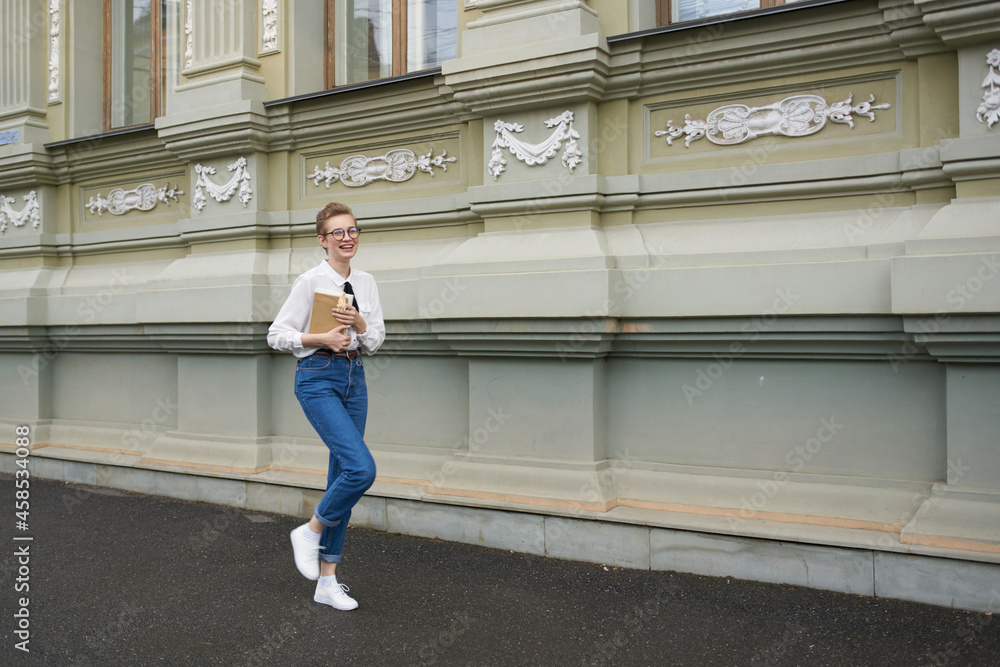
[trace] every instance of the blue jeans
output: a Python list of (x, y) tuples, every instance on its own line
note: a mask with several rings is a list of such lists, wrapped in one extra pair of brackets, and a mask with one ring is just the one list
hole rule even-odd
[(330, 451), (328, 475), (326, 492), (315, 510), (315, 516), (324, 527), (320, 539), (322, 561), (340, 563), (349, 518), (353, 507), (374, 482), (376, 473), (375, 463), (363, 439), (367, 413), (367, 390), (363, 365), (360, 357), (353, 359), (313, 355), (300, 360), (296, 366), (295, 393), (307, 418)]

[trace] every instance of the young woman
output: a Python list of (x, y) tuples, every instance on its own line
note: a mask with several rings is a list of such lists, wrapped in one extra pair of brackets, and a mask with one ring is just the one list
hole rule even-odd
[[(326, 258), (316, 267), (305, 272), (294, 281), (289, 295), (268, 332), (268, 343), (274, 349), (292, 352), (298, 359), (295, 377), (295, 393), (307, 418), (330, 451), (326, 492), (309, 521), (293, 530), (291, 536), (295, 563), (301, 574), (311, 580), (318, 580), (314, 600), (341, 610), (355, 609), (359, 604), (347, 594), (348, 586), (338, 583), (335, 572), (341, 556), (351, 510), (375, 480), (375, 463), (363, 439), (367, 413), (367, 391), (361, 353), (374, 354), (385, 339), (385, 328), (376, 284), (371, 274), (350, 268), (350, 262), (358, 250), (360, 230), (349, 206), (330, 202), (316, 217), (318, 243), (326, 250)], [(314, 294), (317, 289), (354, 294), (354, 303), (345, 308), (334, 308), (332, 314), (339, 325), (324, 333), (309, 333)]]

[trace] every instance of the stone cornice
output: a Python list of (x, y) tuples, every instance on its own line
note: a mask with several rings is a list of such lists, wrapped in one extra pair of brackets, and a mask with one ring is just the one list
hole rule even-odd
[(568, 68), (564, 62), (557, 65), (554, 57), (552, 63), (534, 63), (551, 74), (542, 79), (529, 70), (498, 72), (487, 70), (481, 73), (483, 77), (462, 82), (449, 78), (449, 86), (454, 92), (454, 99), (474, 114), (483, 115), (499, 112), (509, 109), (535, 105), (541, 101), (548, 105), (569, 105), (582, 102), (597, 102), (605, 99), (604, 94), (609, 72), (606, 56), (594, 50), (592, 59), (587, 62), (577, 62)]
[[(987, 363), (1000, 363), (1000, 332), (996, 317), (950, 316), (954, 321), (976, 321), (974, 330), (925, 334), (916, 319), (887, 316), (781, 317), (762, 328), (752, 317), (667, 319), (568, 318), (532, 320), (484, 319), (387, 322), (387, 343), (382, 352), (391, 357), (451, 354), (459, 356), (535, 356), (591, 359), (600, 357), (721, 358), (737, 356), (742, 359), (853, 359), (890, 362), (905, 349), (907, 361), (937, 361)], [(265, 342), (268, 322), (61, 326), (10, 326), (0, 328), (0, 352), (133, 352), (259, 354), (273, 353)]]
[(5, 327), (0, 330), (0, 352), (32, 352), (53, 355), (65, 352), (134, 352), (188, 354), (192, 353), (267, 354), (270, 350), (266, 341), (267, 324), (211, 323), (177, 325), (166, 324), (154, 325), (80, 325), (41, 327)]
[(961, 138), (944, 140), (941, 145), (941, 157), (944, 172), (954, 181), (986, 179), (995, 178), (1000, 170), (1000, 135), (970, 138)]
[(477, 203), (472, 205), (472, 212), (482, 219), (523, 215), (527, 208), (534, 213), (543, 213), (547, 214), (580, 211), (601, 211), (606, 197), (602, 194), (593, 192), (588, 194), (572, 195), (566, 195), (534, 200), (506, 200)]
[[(630, 333), (618, 337), (613, 348), (613, 356), (651, 358), (709, 358), (728, 363), (735, 358), (748, 359), (851, 359), (889, 361), (890, 355), (897, 354), (909, 339), (902, 332), (801, 332), (759, 331), (752, 318), (739, 318), (744, 330), (728, 334)], [(931, 357), (921, 350), (910, 354), (911, 360), (931, 361)], [(628, 325), (633, 328), (643, 326), (643, 322), (633, 322)]]
[(607, 39), (601, 32), (597, 12), (583, 0), (484, 0), (476, 5), (483, 16), (468, 23), (462, 37), (461, 57), (442, 63), (442, 71), (448, 88), (454, 91), (454, 99), (474, 114), (483, 114), (523, 106), (562, 105), (583, 101), (598, 101), (602, 99), (607, 77), (609, 49)]
[(398, 81), (390, 85), (359, 88), (334, 97), (324, 96), (298, 100), (292, 99), (282, 104), (268, 106), (270, 122), (269, 149), (273, 151), (294, 150), (330, 143), (333, 139), (339, 142), (365, 140), (385, 134), (387, 130), (398, 132), (424, 131), (456, 124), (465, 118), (465, 109), (454, 103), (441, 77), (428, 78), (423, 77)]
[[(286, 238), (312, 237), (315, 233), (314, 212), (310, 211), (244, 212), (200, 218), (183, 218), (176, 222), (108, 230), (12, 237), (6, 239), (0, 250), (0, 260), (28, 257), (60, 257), (98, 255), (113, 253), (177, 249), (203, 243)], [(353, 210), (363, 219), (366, 231), (377, 232), (467, 225), (481, 220), (471, 209), (463, 197), (429, 198), (426, 210), (400, 213), (392, 202), (378, 202), (356, 205)]]
[(33, 150), (29, 152), (22, 152), (4, 158), (0, 163), (0, 191), (21, 188), (32, 188), (42, 185), (50, 185), (58, 183), (58, 179), (54, 170), (53, 160), (50, 154)]
[(266, 112), (259, 102), (244, 101), (221, 109), (192, 114), (178, 114), (157, 118), (156, 127), (159, 138), (167, 150), (186, 162), (191, 162), (246, 152), (264, 152), (268, 151), (269, 123)]
[(931, 27), (924, 22), (922, 10), (911, 0), (879, 0), (879, 6), (883, 12), (885, 28), (890, 32), (893, 42), (897, 44), (906, 56), (910, 57), (943, 51), (946, 47)]
[(949, 47), (980, 42), (1000, 37), (1000, 4), (992, 0), (913, 0), (914, 5), (923, 13), (923, 20)]
[(912, 337), (915, 344), (925, 348), (930, 355), (938, 361), (956, 363), (1000, 363), (1000, 316), (992, 314), (961, 314), (949, 313), (941, 316), (904, 317), (904, 328)]
[(275, 237), (304, 237), (314, 234), (314, 223), (305, 223), (289, 227), (286, 214), (282, 212), (270, 213), (258, 211), (216, 216), (202, 220), (182, 219), (176, 222), (118, 229), (9, 238), (0, 249), (0, 259), (43, 256), (70, 257), (128, 252), (170, 250), (210, 242), (229, 242), (264, 239)]
[(77, 141), (56, 143), (47, 145), (52, 161), (52, 167), (60, 184), (89, 179), (113, 176), (131, 172), (183, 168), (183, 164), (167, 151), (151, 127), (138, 132), (112, 133), (81, 138)]
[[(874, 2), (858, 1), (819, 6), (783, 14), (780, 27), (771, 27), (771, 17), (765, 16), (647, 35), (611, 43), (611, 61), (605, 99), (653, 95), (712, 86), (762, 81), (784, 76), (824, 73), (850, 67), (897, 61), (907, 56), (893, 39), (891, 27), (887, 27), (883, 13)], [(766, 28), (767, 39), (760, 38)]]
[(469, 28), (474, 29), (535, 17), (546, 16), (556, 12), (578, 10), (597, 17), (597, 12), (586, 4), (585, 0), (478, 0), (475, 7), (484, 13), (483, 17), (469, 24)]
[(451, 95), (440, 79), (422, 77), (393, 85), (365, 88), (336, 97), (338, 104), (332, 105), (329, 96), (293, 101), (265, 108), (260, 102), (245, 101), (205, 111), (173, 114), (158, 118), (154, 125), (46, 144), (47, 153), (28, 153), (4, 160), (0, 167), (0, 183), (13, 187), (52, 183), (61, 184), (141, 170), (175, 169), (188, 163), (241, 153), (283, 151), (328, 143), (334, 135), (340, 141), (364, 139), (383, 133), (388, 123), (398, 133), (453, 125), (468, 118), (467, 110), (450, 99)]
[[(223, 71), (230, 69), (234, 69), (245, 75), (255, 73), (260, 69), (261, 63), (258, 59), (247, 56), (241, 56), (237, 55), (225, 59), (187, 68), (182, 71), (183, 76), (192, 79), (207, 74)], [(252, 76), (253, 80), (264, 81), (258, 76)]]
[(515, 107), (536, 106), (541, 102), (550, 105), (570, 104), (574, 102), (603, 100), (610, 71), (610, 56), (606, 40), (598, 34), (589, 34), (559, 41), (560, 50), (553, 50), (550, 43), (543, 49), (520, 48), (513, 54), (515, 58), (496, 63), (484, 56), (446, 62), (443, 67), (444, 80), (457, 102), (474, 114), (481, 115)]
[(49, 258), (58, 257), (59, 253), (54, 242), (54, 235), (44, 233), (27, 236), (16, 237), (5, 239), (3, 245), (0, 249), (0, 259), (41, 258)]
[[(379, 209), (377, 205), (360, 204), (353, 209), (364, 221), (365, 231), (377, 232), (410, 229), (425, 229), (435, 227), (444, 227), (470, 224), (481, 220), (466, 204), (452, 210), (400, 215), (382, 215), (367, 212)], [(301, 236), (308, 236), (314, 234), (314, 222), (309, 222), (304, 228)]]
[[(561, 180), (558, 197), (547, 191), (540, 183), (503, 183), (469, 189), (472, 211), (481, 217), (510, 216), (585, 210), (606, 211), (715, 205), (723, 201), (732, 204), (834, 196), (869, 195), (885, 192), (898, 193), (950, 186), (954, 182), (938, 157), (939, 151), (936, 146), (875, 155), (860, 159), (855, 157), (791, 163), (761, 164), (737, 187), (730, 178), (739, 170), (719, 169), (608, 177), (592, 175)], [(976, 162), (977, 174), (984, 167)], [(803, 178), (803, 174), (811, 174), (809, 181)]]

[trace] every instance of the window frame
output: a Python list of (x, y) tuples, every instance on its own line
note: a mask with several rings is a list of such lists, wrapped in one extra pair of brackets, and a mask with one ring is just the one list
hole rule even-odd
[(149, 93), (150, 121), (116, 127), (112, 127), (112, 62), (113, 46), (112, 41), (113, 23), (112, 0), (103, 0), (103, 125), (105, 132), (109, 132), (152, 124), (156, 118), (163, 114), (163, 101), (166, 95), (166, 84), (164, 73), (167, 69), (164, 61), (165, 53), (163, 41), (163, 0), (150, 0), (150, 89)]
[(663, 27), (673, 25), (680, 25), (694, 21), (726, 16), (734, 16), (745, 12), (761, 10), (775, 7), (787, 4), (797, 4), (794, 0), (790, 3), (785, 0), (760, 0), (760, 6), (758, 7), (737, 12), (733, 12), (714, 14), (696, 19), (690, 19), (686, 21), (673, 21), (672, 10), (673, 12), (673, 0), (656, 0), (656, 19), (657, 27)]
[[(328, 90), (370, 82), (401, 77), (421, 72), (439, 69), (439, 65), (419, 70), (407, 71), (408, 43), (408, 0), (392, 0), (392, 26), (392, 57), (391, 74), (387, 77), (380, 77), (362, 82), (357, 82), (337, 85), (335, 80), (336, 76), (335, 61), (336, 48), (335, 37), (335, 0), (327, 0), (324, 4), (326, 37), (325, 42), (326, 56), (324, 60), (324, 87)], [(461, 0), (455, 0), (455, 12), (459, 9)]]

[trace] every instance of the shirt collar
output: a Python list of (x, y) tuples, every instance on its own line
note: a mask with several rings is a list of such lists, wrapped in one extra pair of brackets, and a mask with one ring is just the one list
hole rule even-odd
[(345, 281), (350, 281), (353, 276), (353, 267), (347, 280), (343, 277), (335, 270), (332, 267), (326, 259), (320, 261), (323, 268), (323, 271), (331, 278), (338, 287), (342, 287)]

